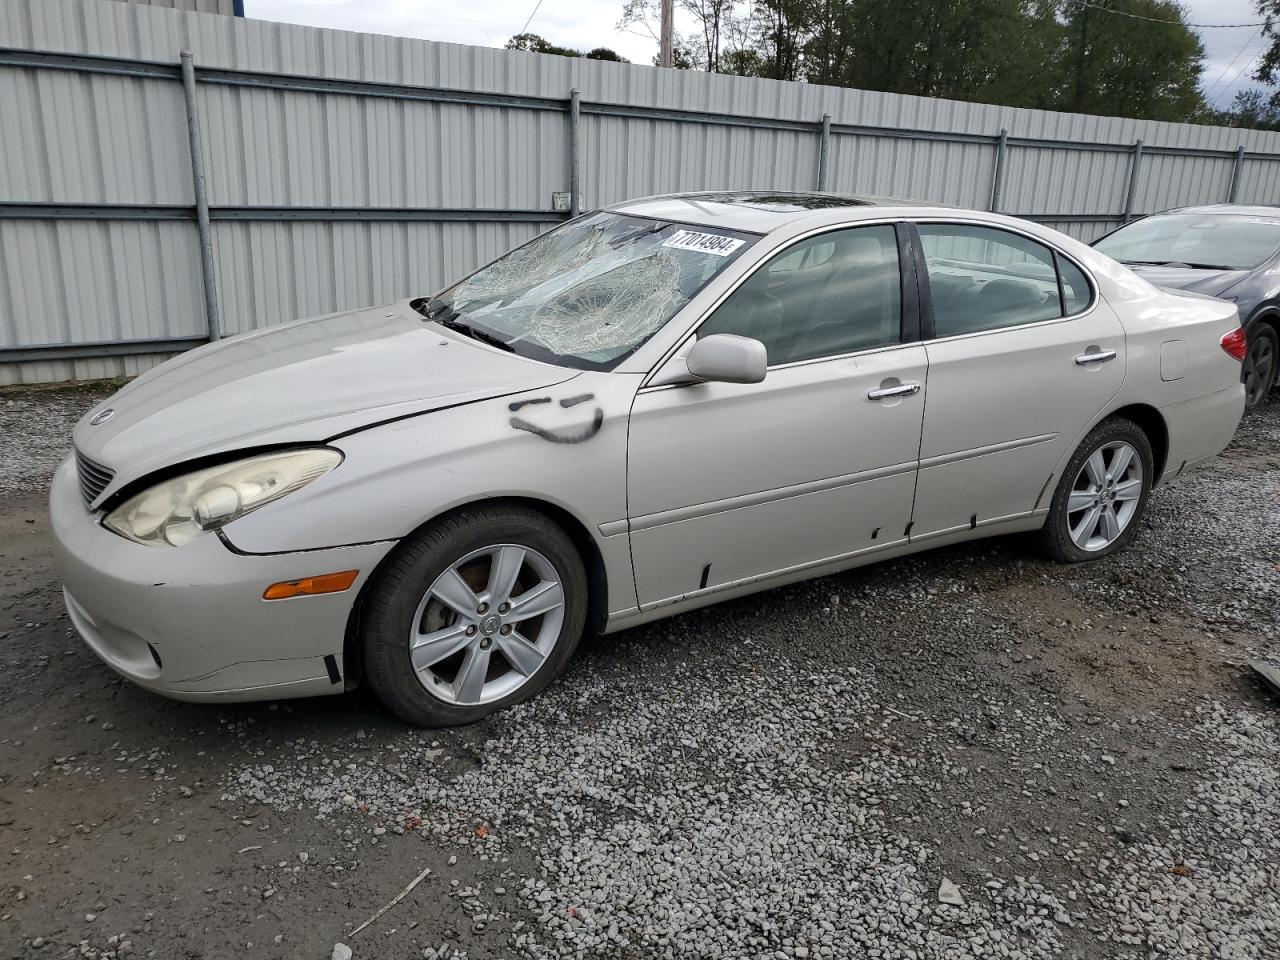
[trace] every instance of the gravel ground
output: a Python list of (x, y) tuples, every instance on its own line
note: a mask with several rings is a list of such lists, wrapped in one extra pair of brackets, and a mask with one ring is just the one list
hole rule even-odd
[[(329, 957), (339, 941), (361, 958), (657, 958), (1280, 957), (1280, 708), (1245, 667), (1250, 656), (1280, 656), (1280, 401), (1246, 420), (1233, 446), (1216, 462), (1155, 494), (1142, 532), (1126, 554), (1072, 569), (1037, 561), (1018, 538), (962, 546), (763, 594), (584, 644), (568, 675), (536, 700), (463, 731), (417, 731), (398, 726), (367, 696), (239, 707), (198, 707), (159, 700), (114, 679), (71, 636), (51, 577), (41, 487), (90, 395), (0, 393), (0, 666), (11, 682), (0, 687), (0, 956)], [(424, 879), (367, 929), (352, 932), (426, 871)]]
[(112, 387), (94, 383), (70, 389), (14, 388), (0, 389), (0, 496), (43, 489), (59, 463), (68, 451), (71, 431), (84, 413), (95, 403), (110, 394)]

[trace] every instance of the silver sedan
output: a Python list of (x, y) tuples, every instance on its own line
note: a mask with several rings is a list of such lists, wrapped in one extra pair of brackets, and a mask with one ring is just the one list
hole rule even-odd
[(275, 327), (198, 348), (143, 375), (85, 416), (51, 488), (51, 512), (69, 616), (90, 648), (115, 671), (155, 692), (191, 700), (243, 700), (340, 693), (364, 679), (399, 717), (424, 725), (466, 723), (535, 694), (565, 668), (583, 631), (611, 632), (761, 589), (972, 538), (1034, 530), (1044, 553), (1063, 563), (1103, 558), (1134, 538), (1150, 492), (1226, 446), (1242, 414), (1245, 341), (1234, 304), (1159, 290), (1109, 258), (1044, 226), (984, 213), (824, 194), (686, 194), (638, 200), (591, 213), (544, 234), (434, 296)]

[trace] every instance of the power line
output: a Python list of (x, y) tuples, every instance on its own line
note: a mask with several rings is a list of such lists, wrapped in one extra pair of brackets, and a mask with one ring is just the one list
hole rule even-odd
[(538, 0), (520, 32), (520, 34), (526, 33), (532, 20), (536, 15), (542, 4), (543, 0)]
[(1209, 101), (1211, 95), (1216, 90), (1239, 59), (1246, 51), (1255, 38), (1251, 35), (1237, 53), (1222, 71), (1212, 85), (1205, 91), (1204, 96), (1205, 100)]
[(1216, 106), (1218, 100), (1220, 100), (1226, 93), (1230, 92), (1234, 83), (1239, 76), (1243, 72), (1254, 64), (1262, 54), (1263, 51), (1260, 51), (1248, 61), (1240, 67), (1240, 68), (1227, 84), (1226, 88), (1216, 97), (1212, 104)]
[(1188, 23), (1184, 21), (1150, 17), (1131, 13), (1083, 0), (1069, 0), (1079, 6), (1132, 19), (1156, 23), (1162, 23), (1200, 29), (1230, 29), (1250, 27), (1256, 28), (1264, 26), (1266, 22), (1223, 24)]

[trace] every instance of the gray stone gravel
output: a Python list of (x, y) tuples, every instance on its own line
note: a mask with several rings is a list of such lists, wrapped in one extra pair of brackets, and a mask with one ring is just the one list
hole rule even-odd
[[(1212, 701), (1197, 705), (1194, 741), (1187, 744), (1189, 755), (1202, 755), (1206, 762), (1181, 813), (1160, 839), (1135, 845), (1124, 861), (1095, 864), (1095, 880), (1081, 885), (1084, 895), (1106, 902), (1113, 921), (1109, 934), (1116, 943), (1134, 948), (1120, 954), (1139, 958), (1154, 955), (1200, 957), (1247, 958), (1280, 956), (1280, 724), (1273, 713), (1269, 717)], [(1170, 865), (1180, 868), (1171, 880)]]
[[(285, 808), (298, 805), (341, 824), (361, 810), (364, 830), (425, 820), (419, 831), (442, 842), (467, 842), (480, 856), (500, 861), (511, 845), (538, 851), (537, 868), (509, 880), (534, 922), (514, 934), (510, 946), (531, 957), (645, 956), (650, 957), (936, 957), (969, 956), (1054, 957), (1066, 955), (1074, 928), (1121, 956), (1269, 957), (1280, 931), (1280, 792), (1276, 788), (1280, 727), (1274, 719), (1209, 701), (1201, 705), (1182, 749), (1202, 762), (1184, 809), (1118, 858), (1107, 840), (1049, 841), (1049, 854), (1077, 867), (1067, 882), (1045, 883), (1035, 860), (996, 865), (972, 879), (963, 908), (938, 904), (939, 851), (920, 838), (920, 817), (898, 815), (904, 792), (922, 792), (961, 812), (986, 800), (970, 790), (946, 732), (921, 709), (899, 714), (864, 670), (811, 671), (790, 660), (770, 658), (743, 668), (623, 682), (581, 670), (539, 701), (511, 711), (500, 733), (485, 743), (481, 767), (454, 779), (427, 770), (405, 777), (428, 735), (408, 734), (395, 738), (399, 764), (346, 763), (301, 745), (289, 766), (252, 765), (231, 776), (228, 796)], [(1006, 750), (1033, 755), (1042, 765), (1066, 764), (1079, 745), (1062, 741), (1063, 725), (1052, 715), (987, 707), (987, 716), (1009, 722), (1001, 734)], [(902, 726), (924, 727), (904, 745), (887, 732)], [(481, 895), (475, 906), (499, 911)], [(589, 720), (601, 703), (608, 714)]]
[[(484, 856), (499, 857), (508, 843), (539, 850), (539, 870), (515, 881), (525, 908), (537, 917), (530, 930), (516, 933), (511, 944), (529, 956), (611, 956), (628, 947), (650, 957), (1059, 956), (1057, 922), (1071, 923), (1065, 904), (1033, 879), (1011, 876), (962, 908), (937, 904), (938, 870), (934, 852), (895, 823), (894, 802), (902, 789), (938, 792), (954, 768), (946, 754), (899, 750), (883, 734), (906, 719), (886, 708), (872, 676), (856, 668), (813, 671), (787, 659), (768, 657), (740, 667), (626, 682), (582, 672), (537, 702), (517, 708), (505, 718), (503, 734), (486, 742), (481, 767), (457, 779), (441, 780), (429, 772), (406, 785), (400, 777), (364, 764), (316, 763), (304, 753), (290, 768), (252, 767), (235, 775), (229, 792), (242, 800), (313, 808), (326, 817), (342, 817), (344, 808), (366, 810), (376, 822), (426, 818), (425, 832), (442, 839), (472, 835), (477, 822), (487, 825), (485, 839), (471, 842)], [(612, 707), (586, 730), (583, 716), (602, 703)]]
[(0, 390), (0, 496), (24, 493), (47, 485), (55, 468), (70, 449), (72, 428), (92, 405), (112, 392), (112, 388), (98, 383), (77, 388), (59, 390), (38, 388)]

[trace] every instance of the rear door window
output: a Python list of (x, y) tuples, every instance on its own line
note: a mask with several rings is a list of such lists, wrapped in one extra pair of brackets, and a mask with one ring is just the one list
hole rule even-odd
[(918, 227), (929, 280), (934, 322), (934, 336), (939, 338), (1021, 325), (1062, 317), (1083, 309), (1089, 302), (1090, 288), (1082, 272), (1046, 246), (1014, 233), (996, 228), (966, 224), (920, 223)]

